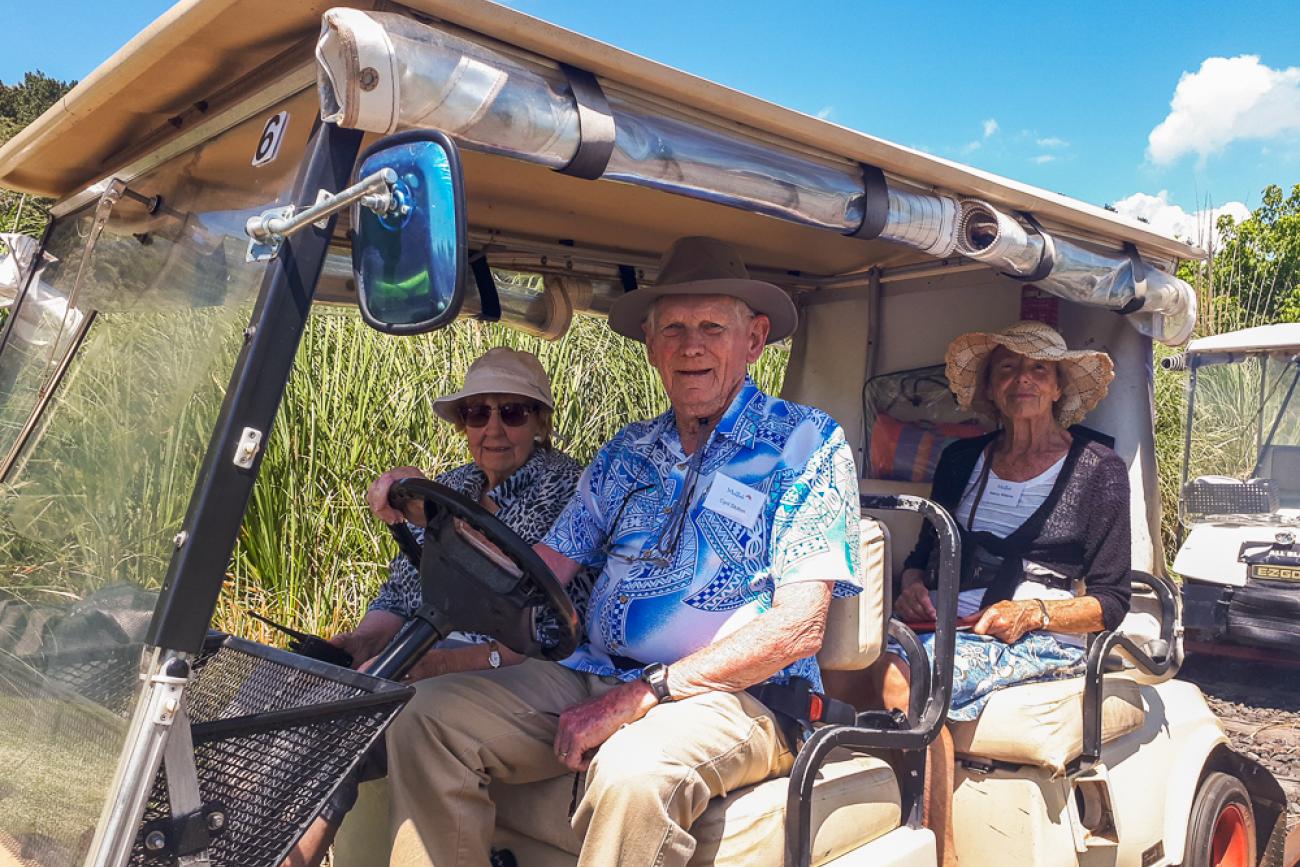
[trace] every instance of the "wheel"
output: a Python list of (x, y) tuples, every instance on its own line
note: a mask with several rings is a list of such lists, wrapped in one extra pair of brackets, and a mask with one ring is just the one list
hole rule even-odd
[(1183, 862), (1184, 867), (1253, 867), (1256, 863), (1256, 828), (1249, 794), (1240, 780), (1226, 773), (1213, 772), (1203, 780), (1197, 792), (1191, 811), (1187, 834), (1187, 842)]
[(518, 654), (559, 661), (574, 652), (582, 636), (576, 610), (561, 584), (533, 549), (512, 530), (477, 503), (444, 486), (425, 479), (414, 478), (397, 481), (389, 490), (389, 502), (398, 507), (409, 501), (421, 501), (425, 517), (425, 538), (420, 560), (423, 601), (455, 629), (492, 635)]

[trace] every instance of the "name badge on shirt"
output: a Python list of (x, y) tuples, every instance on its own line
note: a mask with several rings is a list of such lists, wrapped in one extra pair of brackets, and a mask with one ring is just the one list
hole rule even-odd
[(1024, 489), (1024, 483), (1011, 482), (999, 479), (989, 479), (983, 498), (988, 502), (1009, 508), (1014, 508), (1019, 505)]
[(707, 509), (732, 520), (748, 528), (752, 527), (762, 508), (765, 499), (762, 492), (735, 480), (722, 473), (716, 473), (703, 505)]

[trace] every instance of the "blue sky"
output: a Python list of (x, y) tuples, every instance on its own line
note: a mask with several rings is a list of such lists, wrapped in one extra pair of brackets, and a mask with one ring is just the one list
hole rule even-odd
[[(1255, 205), (1264, 185), (1300, 183), (1300, 2), (1185, 2), (997, 3), (802, 2), (669, 0), (647, 3), (571, 0), (510, 0), (508, 5), (671, 65), (840, 124), (1098, 204), (1110, 202), (1173, 227), (1207, 203)], [(9, 84), (34, 67), (61, 78), (81, 78), (170, 4), (156, 0), (119, 0), (112, 4), (48, 0), (7, 10), (0, 79)]]

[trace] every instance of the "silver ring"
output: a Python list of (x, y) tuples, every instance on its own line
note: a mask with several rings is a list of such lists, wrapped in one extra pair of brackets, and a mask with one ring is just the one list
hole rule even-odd
[(567, 757), (568, 753), (566, 751), (562, 751), (558, 753), (559, 758), (563, 759)]

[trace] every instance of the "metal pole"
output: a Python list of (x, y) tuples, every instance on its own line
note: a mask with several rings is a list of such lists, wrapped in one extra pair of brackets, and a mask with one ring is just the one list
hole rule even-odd
[(134, 712), (126, 743), (110, 789), (112, 800), (96, 832), (86, 864), (90, 867), (121, 867), (127, 863), (165, 750), (168, 734), (182, 706), (184, 688), (191, 671), (189, 655), (155, 650), (149, 661), (143, 690)]
[(1188, 480), (1192, 429), (1194, 414), (1197, 380), (1199, 365), (1197, 359), (1194, 357), (1189, 359), (1190, 369), (1188, 388), (1188, 405), (1185, 423), (1184, 440), (1184, 448), (1181, 477), (1178, 500), (1178, 512), (1176, 526), (1176, 548), (1181, 548), (1184, 534), (1185, 500), (1185, 491)]
[[(333, 232), (333, 220), (326, 227), (306, 230), (289, 239), (266, 270), (261, 291), (214, 430), (146, 638), (151, 645), (194, 653), (199, 652), (225, 578), (225, 574), (264, 451), (255, 446), (251, 457), (243, 451), (249, 440), (266, 442), (289, 376)], [(312, 133), (290, 201), (300, 201), (322, 188), (340, 188), (349, 181), (363, 133), (322, 124)]]
[(283, 239), (318, 221), (329, 218), (359, 200), (367, 207), (382, 213), (389, 210), (393, 203), (391, 191), (397, 180), (396, 172), (390, 168), (384, 168), (336, 194), (324, 195), (313, 205), (289, 217), (277, 215), (278, 209), (247, 219), (246, 231), (250, 238), (264, 243)]
[(19, 202), (11, 228), (11, 232), (16, 232), (20, 223), (21, 218), (24, 206), (28, 197), (25, 193), (20, 195)]

